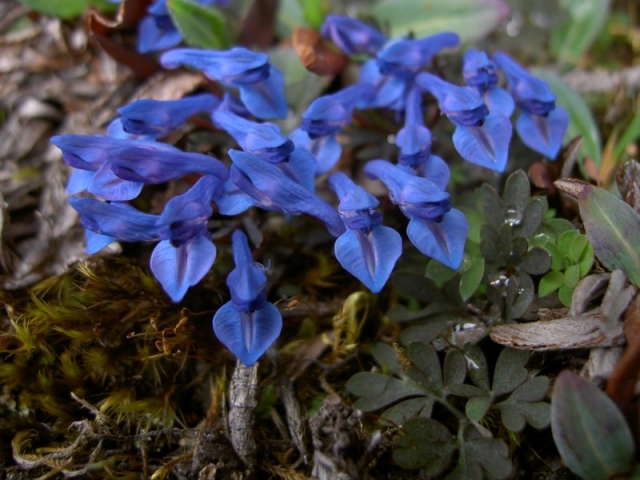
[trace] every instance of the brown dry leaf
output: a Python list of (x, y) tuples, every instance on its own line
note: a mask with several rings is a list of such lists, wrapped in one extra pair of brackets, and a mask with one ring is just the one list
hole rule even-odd
[[(8, 29), (17, 22), (28, 25), (24, 29), (0, 36), (0, 108), (4, 113), (4, 120), (0, 127), (0, 189), (2, 196), (0, 203), (1, 232), (0, 251), (0, 284), (7, 289), (22, 288), (44, 278), (64, 272), (70, 264), (85, 257), (83, 229), (77, 225), (77, 214), (68, 204), (65, 188), (69, 168), (62, 161), (60, 151), (48, 142), (51, 135), (64, 133), (87, 134), (102, 132), (105, 124), (115, 116), (115, 111), (134, 93), (137, 82), (128, 70), (120, 67), (105, 54), (92, 48), (84, 27), (79, 24), (41, 16), (31, 20), (16, 0), (8, 0), (0, 5), (2, 27)], [(5, 23), (8, 14), (13, 23)]]
[(624, 201), (628, 204), (640, 215), (640, 163), (635, 160), (630, 160), (621, 166), (616, 173), (616, 183), (619, 190)]
[(137, 52), (135, 48), (122, 42), (122, 39), (114, 40), (115, 35), (122, 30), (131, 29), (137, 24), (141, 17), (145, 15), (149, 0), (125, 0), (121, 4), (115, 20), (108, 19), (94, 9), (90, 14), (87, 22), (88, 30), (92, 37), (100, 46), (107, 53), (120, 64), (127, 66), (141, 78), (146, 78), (161, 70), (160, 66), (151, 58)]
[(334, 76), (340, 73), (348, 65), (348, 57), (340, 52), (330, 48), (330, 44), (320, 37), (320, 36), (315, 30), (307, 28), (296, 28), (293, 33), (292, 42), (294, 48), (302, 63), (306, 69), (317, 74), (327, 76)]

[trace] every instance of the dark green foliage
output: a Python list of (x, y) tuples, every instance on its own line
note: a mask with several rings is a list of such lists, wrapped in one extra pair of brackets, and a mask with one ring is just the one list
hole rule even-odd
[[(521, 432), (527, 423), (537, 428), (546, 428), (549, 423), (549, 404), (544, 401), (549, 385), (547, 376), (530, 377), (525, 366), (529, 358), (528, 352), (504, 348), (499, 356), (491, 376), (488, 362), (478, 346), (470, 346), (462, 350), (455, 348), (448, 349), (441, 361), (441, 356), (431, 344), (413, 340), (404, 353), (384, 344), (376, 344), (372, 351), (375, 359), (385, 373), (369, 372), (356, 373), (346, 384), (346, 388), (357, 397), (353, 407), (366, 411), (385, 409), (381, 416), (381, 422), (403, 427), (393, 457), (403, 468), (423, 470), (427, 476), (439, 475), (450, 469), (454, 451), (458, 451), (457, 464), (446, 478), (483, 478), (483, 471), (497, 478), (506, 478), (512, 471), (507, 445), (501, 440), (493, 438), (494, 433), (482, 425), (489, 412), (499, 413), (503, 426), (514, 432)], [(433, 407), (438, 404), (445, 408), (441, 411)], [(451, 431), (451, 424), (458, 426)], [(438, 418), (433, 418), (439, 411)], [(441, 419), (442, 412), (447, 412)]]

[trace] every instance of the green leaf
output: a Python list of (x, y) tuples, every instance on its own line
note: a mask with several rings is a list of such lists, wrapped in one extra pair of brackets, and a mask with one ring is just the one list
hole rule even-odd
[(544, 275), (540, 281), (539, 285), (538, 292), (539, 297), (544, 297), (549, 295), (561, 287), (564, 283), (564, 274), (561, 272), (553, 270)]
[(549, 425), (550, 419), (550, 415), (549, 404), (541, 400), (546, 396), (549, 385), (549, 379), (545, 376), (538, 376), (530, 379), (515, 389), (508, 399), (496, 405), (501, 413), (503, 423), (505, 427), (514, 432), (521, 432), (527, 422), (535, 428), (545, 428)]
[(427, 277), (439, 284), (448, 281), (456, 275), (456, 271), (449, 268), (436, 260), (431, 259), (427, 266), (426, 273)]
[(610, 0), (565, 0), (560, 2), (561, 6), (568, 10), (569, 18), (554, 29), (551, 35), (550, 47), (553, 54), (561, 61), (577, 65), (583, 55), (593, 43), (605, 24), (610, 9)]
[(468, 419), (474, 422), (478, 422), (482, 420), (492, 404), (492, 399), (489, 397), (474, 397), (469, 399), (465, 406), (465, 412)]
[(594, 256), (593, 246), (589, 243), (587, 243), (586, 247), (583, 251), (581, 256), (578, 260), (578, 263), (580, 275), (581, 278), (587, 275), (591, 269), (593, 264)]
[(561, 302), (567, 307), (571, 307), (572, 303), (572, 298), (575, 288), (576, 287), (570, 287), (564, 284), (558, 289), (558, 297)]
[(398, 427), (402, 426), (413, 418), (418, 416), (428, 418), (431, 416), (435, 400), (434, 398), (421, 396), (423, 397), (413, 398), (402, 401), (388, 409), (384, 411), (381, 417), (383, 423)]
[(554, 386), (551, 407), (551, 423), (553, 438), (560, 454), (565, 463), (572, 471), (585, 480), (595, 480), (611, 478), (625, 474), (632, 469), (635, 448), (631, 433), (626, 421), (614, 402), (603, 392), (587, 380), (565, 369), (558, 377)]
[(499, 395), (510, 392), (519, 386), (527, 379), (528, 373), (525, 366), (529, 358), (529, 352), (522, 350), (518, 350), (510, 348), (504, 348), (501, 352), (498, 358), (495, 369), (492, 391), (494, 395)]
[(618, 160), (622, 155), (626, 149), (628, 145), (640, 138), (640, 111), (637, 111), (633, 119), (629, 124), (618, 140), (613, 150), (613, 157)]
[(306, 22), (311, 28), (320, 29), (327, 11), (329, 5), (327, 0), (298, 0), (304, 18)]
[(539, 229), (543, 222), (544, 214), (544, 209), (542, 201), (538, 198), (532, 198), (526, 206), (520, 223), (514, 227), (514, 234), (529, 237), (535, 233)]
[(491, 227), (499, 228), (505, 222), (505, 206), (502, 200), (499, 196), (494, 188), (485, 183), (477, 191), (479, 209)]
[(461, 298), (465, 301), (469, 299), (477, 290), (482, 280), (485, 269), (485, 262), (483, 257), (478, 257), (470, 259), (471, 267), (462, 274), (460, 280), (459, 291)]
[(570, 230), (561, 234), (557, 241), (557, 245), (563, 255), (571, 254), (573, 247), (574, 242), (580, 235), (579, 231), (575, 230)]
[(534, 247), (528, 251), (518, 266), (520, 270), (532, 275), (542, 275), (549, 271), (552, 259), (548, 251), (540, 247)]
[(443, 472), (450, 462), (453, 454), (456, 449), (456, 445), (448, 429), (440, 423), (434, 420), (417, 417), (404, 424), (403, 433), (399, 438), (397, 446), (393, 453), (393, 458), (403, 469), (418, 469), (426, 466), (428, 476), (436, 476)]
[(443, 371), (443, 379), (445, 387), (451, 385), (460, 384), (464, 381), (466, 374), (466, 362), (464, 356), (460, 350), (452, 349), (447, 352), (444, 360)]
[(580, 273), (578, 265), (571, 265), (565, 270), (564, 279), (564, 285), (572, 289), (576, 287), (580, 279)]
[(610, 270), (621, 269), (635, 286), (640, 286), (640, 216), (626, 203), (607, 191), (587, 184), (579, 195), (579, 208), (588, 238), (593, 248), (596, 257)]
[(212, 49), (225, 49), (230, 47), (231, 43), (228, 35), (229, 25), (219, 10), (215, 7), (202, 5), (192, 0), (167, 0), (167, 6), (172, 20), (184, 38), (187, 44), (191, 46)]
[(382, 367), (393, 374), (400, 376), (403, 371), (402, 367), (398, 359), (396, 352), (393, 347), (388, 344), (381, 342), (376, 342), (371, 349), (371, 353), (376, 362)]
[[(570, 120), (568, 129), (564, 137), (565, 141), (580, 135), (584, 137), (584, 141), (580, 149), (581, 154), (590, 158), (599, 169), (602, 162), (602, 149), (600, 131), (595, 121), (592, 113), (582, 97), (572, 89), (557, 75), (551, 72), (538, 69), (532, 69), (534, 74), (548, 82), (550, 87), (557, 97), (557, 104), (563, 107), (567, 112)], [(579, 163), (582, 172), (586, 177), (586, 172), (582, 163)]]
[(463, 212), (467, 220), (469, 227), (467, 239), (471, 242), (476, 243), (476, 244), (480, 242), (480, 230), (481, 226), (484, 222), (484, 218), (479, 212), (474, 209), (469, 208), (465, 207), (460, 207), (459, 210)]
[(345, 387), (354, 395), (360, 397), (354, 404), (354, 408), (364, 411), (373, 411), (384, 407), (404, 398), (419, 395), (425, 395), (425, 389), (411, 380), (403, 380), (372, 372), (359, 372), (350, 378)]
[(504, 441), (483, 436), (474, 425), (468, 424), (458, 439), (461, 444), (457, 464), (454, 470), (444, 478), (448, 480), (480, 480), (484, 478), (505, 479), (511, 476), (513, 470), (513, 466), (509, 458), (509, 449)]
[(89, 0), (21, 0), (22, 3), (43, 14), (52, 16), (64, 19), (68, 19), (76, 17), (83, 13), (89, 4)]
[(412, 0), (383, 0), (375, 4), (371, 12), (378, 20), (379, 24), (383, 25), (390, 24), (390, 37), (404, 36), (411, 32), (418, 38), (447, 31), (455, 32), (460, 36), (462, 41), (476, 41), (483, 38), (497, 27), (508, 15), (509, 10), (501, 0), (458, 0), (419, 2)]
[(518, 170), (509, 176), (505, 184), (502, 199), (506, 208), (505, 217), (516, 217), (519, 223), (522, 218), (525, 208), (529, 202), (530, 192), (530, 184), (526, 173), (522, 170)]
[(490, 390), (489, 376), (487, 362), (483, 351), (477, 345), (473, 345), (466, 348), (465, 355), (468, 365), (468, 376), (474, 384), (486, 391)]

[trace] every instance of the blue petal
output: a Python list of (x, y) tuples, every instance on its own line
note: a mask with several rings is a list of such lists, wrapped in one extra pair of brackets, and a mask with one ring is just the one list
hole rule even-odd
[(121, 240), (128, 241), (149, 241), (158, 239), (160, 231), (156, 224), (158, 216), (143, 213), (128, 205), (117, 203), (104, 203), (92, 198), (81, 198), (73, 197), (69, 199), (70, 205), (81, 214), (81, 224), (89, 230)]
[(374, 54), (383, 46), (386, 41), (386, 37), (378, 30), (356, 19), (347, 16), (339, 15), (326, 15), (320, 32), (323, 37), (332, 41), (347, 55), (355, 53), (365, 53)]
[(431, 181), (425, 178), (416, 176), (404, 170), (400, 167), (383, 160), (373, 160), (366, 163), (364, 171), (369, 176), (381, 180), (389, 190), (392, 201), (396, 204), (402, 206), (409, 206), (413, 205), (417, 206), (445, 201), (449, 198), (449, 194), (445, 192)]
[(329, 185), (339, 198), (340, 202), (339, 208), (341, 212), (368, 210), (376, 208), (379, 204), (377, 199), (363, 188), (355, 184), (347, 175), (342, 172), (335, 172), (329, 178)]
[(147, 15), (138, 23), (138, 35), (137, 50), (141, 53), (147, 53), (166, 49), (178, 45), (182, 40), (182, 36), (178, 30), (172, 25), (168, 28), (159, 28), (156, 19), (153, 15)]
[(229, 179), (225, 182), (223, 192), (214, 199), (218, 207), (218, 212), (223, 215), (232, 216), (237, 215), (258, 204), (254, 199), (242, 191), (235, 185), (231, 179)]
[(359, 83), (368, 83), (374, 86), (375, 92), (373, 97), (358, 104), (358, 108), (369, 108), (388, 107), (391, 105), (395, 105), (402, 100), (411, 83), (409, 79), (397, 76), (389, 75), (382, 75), (375, 59), (366, 61), (361, 67), (359, 77)]
[(175, 249), (169, 240), (163, 240), (156, 246), (151, 256), (150, 265), (152, 272), (170, 298), (175, 302), (179, 302), (184, 296), (189, 287), (198, 283), (207, 273), (213, 264), (216, 256), (216, 249), (211, 240), (203, 236), (199, 236)]
[(107, 161), (110, 153), (113, 149), (127, 144), (127, 140), (120, 139), (116, 139), (100, 135), (86, 135), (66, 134), (51, 137), (50, 141), (63, 152), (63, 160), (70, 166), (84, 170), (96, 171), (101, 165)]
[(529, 113), (537, 115), (547, 115), (555, 106), (556, 97), (547, 83), (543, 80), (532, 75), (506, 54), (498, 52), (493, 55), (495, 61), (504, 73), (508, 83), (509, 90), (515, 101), (518, 106)]
[(82, 170), (73, 167), (67, 184), (66, 189), (69, 195), (74, 195), (82, 192), (86, 190), (94, 176), (94, 172), (89, 170)]
[(315, 192), (315, 177), (317, 172), (318, 164), (312, 153), (304, 148), (296, 148), (291, 154), (288, 161), (278, 164), (278, 167), (288, 176), (311, 192)]
[(388, 43), (383, 49), (379, 51), (377, 56), (380, 67), (380, 71), (385, 74), (394, 74), (405, 75), (415, 73), (430, 62), (432, 57), (444, 48), (453, 47), (457, 46), (460, 41), (458, 35), (452, 32), (443, 32), (432, 36), (416, 40), (400, 40)]
[(251, 313), (239, 312), (233, 308), (232, 302), (228, 302), (217, 311), (213, 318), (213, 329), (219, 340), (246, 366), (250, 366), (257, 361), (279, 336), (282, 328), (282, 317), (277, 308), (272, 303), (266, 303), (262, 309)]
[(509, 145), (512, 132), (512, 127), (510, 122), (506, 117), (492, 113), (486, 117), (483, 125), (472, 127), (458, 125), (453, 136), (453, 142), (456, 149), (465, 160), (499, 172), (504, 171), (508, 157)]
[(220, 51), (192, 48), (182, 48), (172, 50), (163, 54), (160, 59), (161, 63), (165, 68), (174, 69), (184, 65), (189, 66), (201, 71), (210, 78), (221, 82), (228, 86), (238, 86), (239, 82), (253, 81), (253, 82), (265, 80), (269, 73), (268, 56), (263, 53), (255, 53), (243, 47), (236, 47), (229, 50)]
[(474, 126), (481, 124), (483, 120), (489, 112), (482, 99), (476, 90), (468, 87), (461, 87), (447, 82), (434, 75), (423, 72), (416, 76), (416, 85), (423, 90), (428, 92), (435, 96), (442, 113), (446, 115), (451, 121), (458, 125)]
[(170, 145), (158, 142), (147, 142), (132, 140), (127, 140), (125, 145), (110, 152), (109, 160), (116, 175), (126, 180), (151, 184), (164, 183), (191, 173), (197, 173), (214, 175), (222, 180), (228, 179), (228, 171), (226, 166), (216, 158), (201, 153), (187, 153)]
[(126, 132), (123, 127), (122, 123), (122, 119), (119, 117), (113, 120), (108, 124), (107, 129), (107, 136), (111, 138), (120, 139), (133, 139), (149, 141), (155, 141), (155, 135), (137, 135)]
[(265, 286), (267, 279), (262, 265), (253, 261), (253, 257), (249, 248), (247, 237), (241, 230), (234, 230), (232, 237), (233, 252), (235, 267), (229, 274), (227, 278), (227, 284), (230, 290), (233, 305), (236, 310), (244, 312), (259, 310), (264, 307), (266, 300)]
[(337, 140), (335, 135), (324, 136), (313, 139), (309, 137), (308, 133), (300, 129), (296, 129), (290, 134), (290, 138), (292, 139), (296, 146), (304, 148), (310, 152), (315, 158), (317, 162), (317, 166), (316, 175), (320, 175), (327, 172), (332, 169), (340, 158), (342, 150), (340, 145)]
[(549, 159), (554, 160), (558, 154), (562, 145), (562, 141), (567, 130), (569, 121), (567, 113), (561, 107), (557, 107), (546, 116), (541, 116), (533, 115), (523, 110), (516, 123), (516, 129), (523, 142), (530, 148), (544, 155)]
[(386, 226), (379, 225), (367, 232), (363, 232), (349, 229), (337, 239), (334, 248), (336, 256), (342, 267), (358, 279), (374, 293), (379, 292), (387, 281), (396, 263), (402, 252), (402, 239), (396, 231)]
[(89, 254), (93, 254), (98, 252), (110, 244), (117, 240), (116, 238), (96, 233), (88, 229), (85, 229), (86, 245), (86, 252)]
[(495, 86), (484, 92), (483, 97), (485, 103), (491, 113), (502, 115), (509, 119), (515, 108), (514, 100), (508, 92), (502, 88)]
[(484, 51), (480, 51), (470, 48), (465, 53), (463, 60), (463, 75), (467, 85), (474, 88), (481, 94), (498, 84), (499, 79), (497, 73), (497, 68), (495, 64), (489, 60), (488, 56)]
[(258, 202), (262, 208), (269, 210), (277, 210), (294, 215), (306, 213), (322, 220), (331, 234), (337, 236), (344, 232), (345, 228), (340, 217), (333, 207), (319, 197), (284, 174), (277, 166), (263, 161), (251, 154), (231, 149), (228, 153), (234, 164), (231, 169), (231, 178), (238, 187)]
[(156, 138), (165, 136), (187, 121), (190, 117), (202, 112), (212, 112), (221, 101), (216, 96), (209, 94), (201, 94), (174, 100), (162, 100), (144, 99), (138, 100), (118, 109), (118, 113), (122, 116), (123, 129), (130, 134), (152, 136)]
[(358, 83), (345, 88), (335, 93), (322, 96), (312, 102), (302, 116), (300, 128), (308, 132), (310, 138), (314, 138), (327, 136), (335, 134), (344, 126), (351, 122), (353, 109), (361, 102), (367, 103), (374, 96), (375, 90), (371, 84), (367, 83)]
[(247, 108), (252, 114), (261, 119), (270, 118), (285, 118), (287, 115), (287, 102), (284, 87), (284, 77), (280, 70), (271, 65), (268, 78), (260, 82), (243, 85), (238, 85), (240, 92), (240, 97)]
[(173, 245), (177, 246), (190, 241), (195, 237), (203, 235), (208, 236), (207, 223), (212, 213), (211, 202), (215, 193), (219, 193), (222, 187), (218, 178), (208, 175), (200, 178), (196, 184), (183, 194), (174, 197), (168, 201), (157, 223), (159, 227), (164, 227), (159, 238), (171, 240)]
[(468, 230), (468, 225), (464, 213), (452, 208), (444, 217), (441, 223), (437, 223), (416, 218), (411, 219), (407, 228), (407, 233), (410, 240), (422, 253), (436, 260), (454, 270), (458, 269), (462, 261), (465, 243)]
[(235, 139), (243, 150), (258, 156), (271, 163), (275, 163), (283, 161), (289, 156), (293, 149), (293, 143), (285, 136), (281, 133), (278, 125), (269, 122), (259, 123), (248, 120), (232, 112), (228, 105), (226, 98), (223, 106), (215, 111), (212, 116), (213, 121), (216, 126), (224, 130)]
[(442, 190), (446, 189), (450, 175), (450, 171), (448, 165), (441, 157), (434, 155), (430, 155), (428, 160), (423, 168), (422, 176), (434, 183), (439, 188)]
[(124, 201), (136, 198), (140, 193), (143, 187), (143, 183), (124, 180), (116, 176), (113, 172), (108, 162), (105, 162), (92, 177), (91, 181), (87, 187), (87, 191), (106, 200), (113, 201)]

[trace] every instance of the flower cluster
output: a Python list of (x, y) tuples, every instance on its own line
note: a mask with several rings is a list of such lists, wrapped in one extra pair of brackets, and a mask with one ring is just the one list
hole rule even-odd
[[(396, 138), (397, 164), (385, 158), (367, 162), (364, 173), (386, 185), (390, 199), (409, 220), (405, 234), (418, 250), (455, 270), (461, 265), (468, 228), (464, 214), (452, 207), (446, 188), (449, 177), (448, 163), (431, 152), (432, 135), (422, 119), (426, 93), (434, 97), (441, 111), (455, 126), (454, 145), (466, 160), (501, 172), (505, 167), (511, 135), (510, 117), (517, 106), (521, 111), (515, 127), (525, 143), (552, 158), (557, 154), (568, 118), (545, 83), (531, 76), (505, 54), (495, 54), (492, 62), (484, 52), (468, 51), (464, 59), (465, 87), (456, 86), (426, 71), (434, 54), (458, 44), (458, 36), (449, 32), (421, 39), (388, 39), (375, 29), (352, 18), (329, 15), (320, 32), (348, 54), (371, 55), (362, 65), (358, 83), (314, 100), (303, 114), (299, 127), (286, 135), (277, 124), (265, 120), (287, 116), (283, 74), (269, 62), (268, 56), (238, 46), (224, 52), (184, 47), (167, 51), (159, 59), (165, 68), (193, 67), (223, 87), (222, 97), (204, 93), (171, 101), (139, 100), (120, 108), (106, 135), (63, 135), (51, 138), (73, 170), (67, 188), (87, 233), (87, 252), (95, 253), (113, 241), (158, 241), (150, 260), (151, 270), (171, 299), (177, 302), (207, 274), (217, 255), (207, 223), (214, 213), (226, 216), (238, 215), (253, 207), (293, 215), (307, 214), (320, 220), (335, 239), (334, 252), (339, 263), (373, 292), (382, 291), (404, 249), (401, 234), (383, 224), (377, 199), (342, 172), (332, 172), (327, 182), (338, 198), (337, 207), (315, 193), (316, 182), (334, 169), (342, 151), (337, 135), (351, 122), (355, 109), (388, 108), (404, 116)], [(253, 364), (278, 337), (283, 321), (275, 305), (267, 302), (265, 269), (253, 261), (246, 236), (238, 230), (231, 235), (235, 265), (227, 280), (232, 300), (219, 308), (212, 321), (216, 335), (245, 365)], [(238, 147), (227, 150), (228, 159), (220, 160), (204, 153), (185, 152), (161, 140), (195, 115), (207, 114), (214, 126), (234, 139)], [(139, 195), (145, 185), (165, 183), (194, 173), (199, 179), (187, 190), (169, 200), (160, 214), (143, 213), (128, 203)], [(148, 7), (151, 20), (145, 18), (139, 27), (157, 33), (154, 42), (146, 40), (147, 50), (162, 49), (180, 42), (164, 21), (166, 2), (160, 0)], [(508, 91), (498, 87), (498, 66), (507, 78)]]

